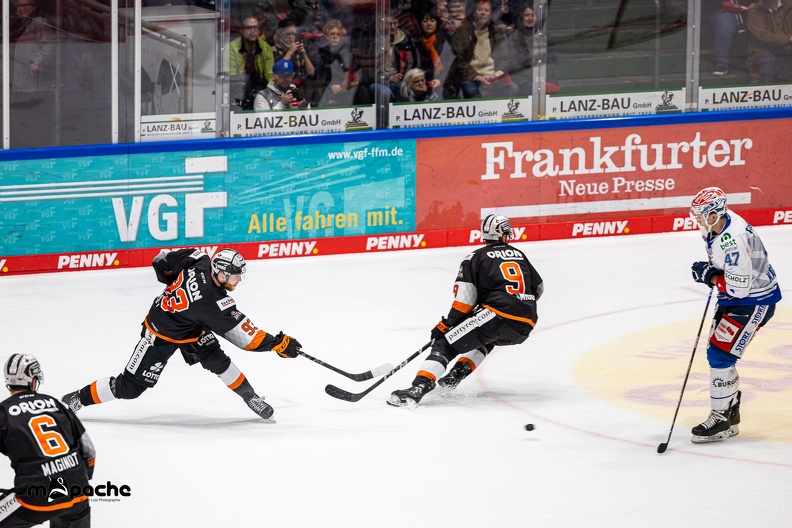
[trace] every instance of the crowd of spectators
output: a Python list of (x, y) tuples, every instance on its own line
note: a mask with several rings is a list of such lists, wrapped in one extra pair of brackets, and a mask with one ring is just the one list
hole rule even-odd
[[(543, 23), (534, 16), (531, 0), (392, 0), (390, 15), (378, 19), (374, 1), (362, 0), (261, 0), (252, 3), (238, 0), (232, 7), (231, 75), (246, 75), (245, 94), (239, 101), (244, 109), (253, 109), (255, 96), (271, 85), (273, 63), (280, 60), (288, 60), (294, 72), (290, 83), (303, 93), (307, 104), (317, 108), (359, 104), (460, 99), (529, 96), (533, 91), (534, 31)], [(551, 93), (560, 90), (549, 69), (547, 79), (541, 79)]]

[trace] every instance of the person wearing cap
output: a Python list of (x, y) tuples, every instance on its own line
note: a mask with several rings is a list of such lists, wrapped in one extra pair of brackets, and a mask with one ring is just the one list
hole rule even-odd
[(259, 111), (272, 111), (283, 110), (289, 108), (307, 108), (309, 105), (305, 97), (297, 88), (293, 83), (295, 75), (293, 63), (288, 60), (282, 59), (274, 63), (273, 70), (273, 80), (264, 89), (259, 91), (256, 96), (254, 102), (254, 110)]
[(49, 521), (52, 528), (90, 528), (89, 487), (89, 480), (93, 474), (96, 453), (91, 440), (77, 416), (55, 397), (37, 392), (45, 377), (39, 363), (32, 354), (14, 353), (3, 364), (4, 381), (11, 395), (0, 403), (0, 452), (8, 457), (15, 475), (13, 489), (0, 498), (0, 528), (25, 528)]

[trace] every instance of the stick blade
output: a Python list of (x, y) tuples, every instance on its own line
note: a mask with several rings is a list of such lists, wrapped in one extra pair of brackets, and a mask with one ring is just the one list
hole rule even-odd
[(378, 377), (388, 373), (394, 369), (393, 365), (389, 363), (386, 363), (370, 371), (372, 377)]
[(668, 443), (662, 443), (658, 445), (657, 449), (657, 453), (661, 454), (665, 452), (668, 446)]
[(328, 384), (325, 388), (325, 392), (330, 396), (344, 401), (355, 402), (359, 400), (364, 395), (350, 393), (331, 384)]

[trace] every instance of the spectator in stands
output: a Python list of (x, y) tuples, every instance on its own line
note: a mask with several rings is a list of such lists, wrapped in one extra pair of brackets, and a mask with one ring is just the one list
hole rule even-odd
[(242, 35), (229, 43), (229, 75), (245, 75), (246, 79), (244, 95), (241, 105), (244, 110), (252, 109), (254, 96), (273, 79), (272, 70), (274, 61), (272, 48), (259, 37), (260, 32), (258, 20), (252, 16), (244, 19), (242, 29)]
[(358, 86), (357, 77), (352, 67), (353, 59), (346, 30), (339, 19), (331, 19), (323, 26), (323, 35), (309, 52), (312, 63), (316, 65), (315, 75), (310, 92), (315, 95), (310, 96), (312, 101), (318, 100), (319, 107), (336, 106), (352, 106), (355, 91)]
[(402, 80), (406, 71), (418, 65), (418, 53), (412, 42), (398, 26), (398, 19), (394, 16), (388, 17), (389, 42), (385, 54), (384, 71), (385, 79), (388, 85), (374, 83), (370, 86), (372, 93), (378, 94), (378, 100), (383, 103), (399, 100)]
[(258, 21), (260, 32), (260, 38), (266, 42), (271, 46), (274, 45), (274, 38), (277, 27), (279, 21), (275, 7), (271, 0), (262, 0), (257, 2), (253, 10), (253, 15)]
[(781, 0), (758, 0), (754, 6), (747, 13), (747, 23), (750, 36), (748, 54), (748, 66), (756, 73), (756, 81), (760, 84), (771, 84), (789, 76), (788, 66), (790, 57), (792, 38), (792, 11), (792, 6), (788, 7), (781, 4)]
[(294, 83), (294, 68), (292, 62), (282, 59), (273, 64), (273, 81), (268, 84), (267, 87), (257, 93), (254, 103), (254, 110), (259, 111), (276, 111), (291, 108), (307, 108), (309, 104), (302, 91), (298, 89)]
[(754, 4), (753, 0), (740, 0), (724, 1), (718, 0), (718, 7), (711, 17), (713, 30), (715, 65), (712, 75), (721, 76), (728, 74), (732, 49), (735, 39), (738, 34), (746, 31), (746, 13)]
[(401, 93), (401, 99), (403, 102), (422, 101), (435, 101), (439, 99), (438, 95), (434, 91), (440, 84), (439, 80), (428, 81), (424, 71), (419, 68), (414, 68), (407, 71), (402, 82)]
[(446, 37), (445, 31), (442, 26), (440, 18), (435, 11), (431, 10), (423, 14), (420, 21), (421, 31), (421, 36), (415, 42), (419, 58), (419, 66), (425, 73), (427, 83), (437, 79), (442, 83), (445, 78), (446, 67), (443, 62), (442, 56), (445, 45)]
[(465, 22), (465, 15), (466, 9), (464, 0), (448, 0), (446, 6), (448, 15), (446, 23), (444, 27), (448, 36), (452, 36)]
[(18, 19), (18, 25), (14, 27), (10, 35), (12, 43), (12, 76), (11, 87), (13, 92), (27, 92), (50, 91), (54, 90), (54, 79), (47, 73), (53, 71), (51, 60), (54, 48), (55, 34), (51, 26), (46, 19), (38, 14), (35, 0), (19, 0), (16, 7), (16, 12)]
[[(534, 34), (543, 21), (537, 21), (532, 5), (527, 4), (518, 11), (519, 17), (516, 18), (514, 31), (507, 38), (510, 61), (510, 74), (513, 81), (519, 88), (519, 94), (523, 96), (531, 96), (533, 91)], [(546, 79), (541, 79), (545, 84), (546, 93), (556, 93), (560, 91), (555, 74), (556, 56), (548, 50), (546, 54)]]
[(290, 61), (293, 64), (295, 72), (295, 78), (305, 80), (313, 77), (315, 70), (314, 66), (307, 54), (303, 42), (299, 41), (297, 37), (298, 31), (297, 25), (295, 21), (289, 18), (284, 18), (279, 24), (275, 39), (275, 44), (273, 48), (273, 56), (275, 61), (283, 59)]
[(456, 57), (447, 80), (450, 95), (460, 89), (464, 98), (499, 97), (514, 96), (517, 92), (517, 85), (513, 83), (508, 73), (509, 61), (506, 39), (504, 32), (492, 22), (492, 4), (487, 0), (477, 0), (473, 10), (467, 19), (466, 24), (456, 31), (450, 41)]

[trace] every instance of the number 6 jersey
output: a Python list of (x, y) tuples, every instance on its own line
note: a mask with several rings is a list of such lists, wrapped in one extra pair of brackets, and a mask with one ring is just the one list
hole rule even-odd
[[(14, 490), (18, 501), (24, 506), (33, 506), (40, 510), (60, 509), (88, 498), (81, 491), (75, 495), (70, 492), (71, 488), (76, 486), (83, 490), (93, 472), (95, 450), (79, 419), (56, 398), (40, 393), (25, 391), (11, 396), (0, 403), (0, 452), (8, 456), (15, 474)], [(53, 492), (53, 480), (69, 490), (66, 494)]]

